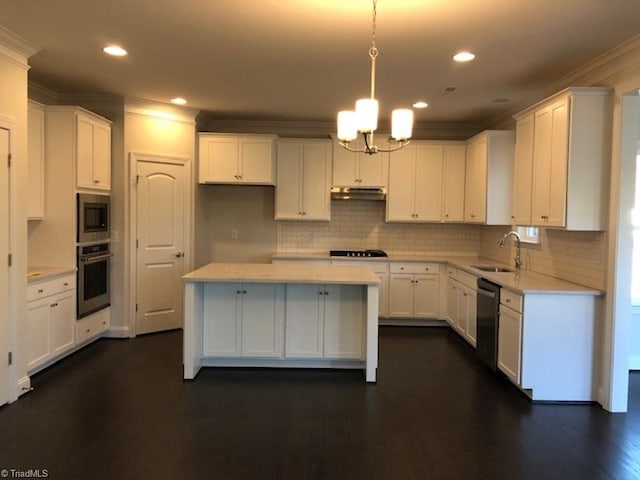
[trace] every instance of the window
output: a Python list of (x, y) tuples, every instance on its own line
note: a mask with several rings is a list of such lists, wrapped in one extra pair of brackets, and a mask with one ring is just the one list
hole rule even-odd
[(520, 236), (521, 242), (535, 244), (540, 244), (539, 231), (538, 227), (527, 226), (519, 226), (515, 229)]

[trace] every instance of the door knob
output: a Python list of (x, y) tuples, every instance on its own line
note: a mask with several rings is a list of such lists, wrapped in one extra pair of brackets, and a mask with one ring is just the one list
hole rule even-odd
[(184, 256), (184, 252), (178, 252), (174, 255), (178, 258), (180, 258)]

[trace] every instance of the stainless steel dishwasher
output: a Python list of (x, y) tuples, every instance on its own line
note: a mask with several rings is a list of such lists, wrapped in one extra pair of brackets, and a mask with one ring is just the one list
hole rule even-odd
[(498, 339), (499, 317), (500, 286), (488, 281), (483, 278), (479, 278), (477, 282), (477, 328), (476, 349), (479, 359), (494, 371), (497, 369), (497, 357)]

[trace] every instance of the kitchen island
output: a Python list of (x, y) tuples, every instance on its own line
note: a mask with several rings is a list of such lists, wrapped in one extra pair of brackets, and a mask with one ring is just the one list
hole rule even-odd
[(378, 277), (366, 267), (354, 266), (292, 264), (252, 264), (212, 263), (182, 276), (185, 283), (185, 304), (183, 366), (185, 379), (194, 379), (201, 367), (214, 366), (235, 367), (353, 368), (365, 370), (367, 382), (375, 382), (378, 352)]

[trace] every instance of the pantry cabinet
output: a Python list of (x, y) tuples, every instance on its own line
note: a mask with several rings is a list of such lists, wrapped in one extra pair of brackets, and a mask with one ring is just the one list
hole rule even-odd
[(67, 275), (56, 278), (29, 283), (27, 290), (27, 370), (32, 373), (51, 360), (66, 352), (74, 347), (76, 289), (75, 275)]
[(204, 286), (205, 290), (203, 337), (203, 353), (208, 356), (221, 357), (225, 356), (262, 357), (282, 357), (284, 332), (284, 286), (274, 284), (208, 283)]
[(389, 295), (389, 316), (393, 318), (439, 318), (440, 287), (439, 265), (430, 263), (391, 263), (390, 268)]
[[(387, 183), (389, 163), (389, 154), (385, 152), (380, 152), (373, 155), (369, 155), (362, 152), (352, 152), (341, 147), (337, 138), (333, 138), (333, 176), (332, 185), (342, 187), (386, 187)], [(360, 137), (350, 143), (350, 147), (357, 149), (364, 149), (364, 140)], [(383, 136), (376, 136), (376, 142), (379, 143)], [(381, 143), (386, 146), (386, 140)]]
[(612, 119), (611, 89), (606, 88), (568, 88), (515, 116), (517, 123), (516, 152), (516, 165), (513, 190), (520, 193), (514, 199), (514, 219), (517, 224), (565, 228), (569, 230), (601, 230), (605, 229), (611, 143)]
[(327, 140), (279, 140), (277, 146), (277, 180), (275, 200), (275, 220), (301, 220), (305, 221), (330, 220), (331, 159), (331, 142)]
[(240, 134), (234, 135), (210, 133), (199, 133), (198, 138), (198, 151), (199, 183), (241, 184), (260, 185), (275, 185), (275, 173), (274, 148), (276, 135), (258, 135)]
[(76, 116), (76, 122), (77, 188), (107, 191), (110, 191), (111, 163), (111, 128), (109, 122), (89, 112), (77, 111)]
[(447, 270), (447, 306), (446, 319), (450, 326), (472, 346), (476, 347), (477, 323), (477, 277), (459, 269), (449, 266)]
[(285, 346), (285, 358), (309, 358), (362, 359), (364, 354), (364, 329), (363, 290), (361, 286), (338, 285), (308, 285), (288, 284), (287, 288), (286, 303), (286, 314), (287, 322)]
[(45, 208), (45, 108), (42, 104), (29, 100), (28, 107), (28, 160), (27, 165), (28, 177), (27, 216), (28, 220), (36, 220), (44, 218)]
[(484, 131), (468, 140), (466, 155), (465, 188), (464, 202), (464, 220), (468, 223), (478, 223), (490, 225), (511, 225), (512, 185), (513, 181), (514, 131)]

